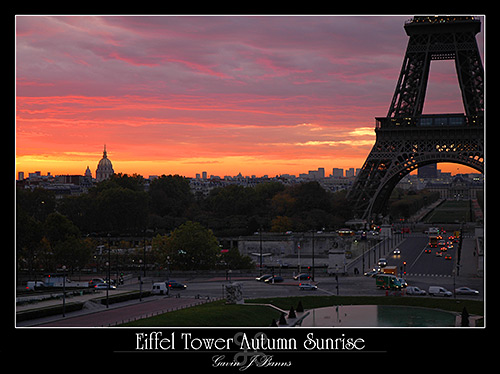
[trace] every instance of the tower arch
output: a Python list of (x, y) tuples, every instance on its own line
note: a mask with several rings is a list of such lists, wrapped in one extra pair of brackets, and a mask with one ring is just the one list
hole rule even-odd
[[(404, 27), (409, 39), (405, 57), (394, 95), (386, 117), (376, 117), (376, 141), (348, 195), (351, 201), (356, 215), (360, 218), (369, 218), (374, 214), (383, 213), (390, 195), (397, 183), (406, 175), (419, 167), (434, 163), (447, 162), (462, 164), (484, 173), (484, 73), (475, 36), (480, 30), (480, 21), (471, 16), (418, 16), (407, 22)], [(454, 60), (463, 101), (465, 113), (437, 114), (422, 114), (431, 60)]]

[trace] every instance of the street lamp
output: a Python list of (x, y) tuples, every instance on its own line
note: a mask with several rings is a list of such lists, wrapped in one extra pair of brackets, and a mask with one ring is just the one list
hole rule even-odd
[(62, 316), (65, 317), (65, 288), (66, 270), (66, 266), (64, 265), (62, 266), (63, 274), (63, 303)]
[(262, 276), (262, 253), (263, 249), (262, 242), (262, 226), (260, 226), (260, 259), (259, 275)]
[(315, 281), (315, 276), (314, 278), (315, 270), (315, 261), (314, 244), (314, 229), (312, 232), (312, 280)]
[(106, 308), (109, 308), (109, 296), (110, 278), (110, 262), (108, 261), (104, 264), (107, 266), (107, 270), (108, 274), (107, 275), (106, 292)]
[[(142, 279), (139, 271), (138, 282), (139, 280), (140, 292), (140, 300), (142, 303)], [(142, 264), (142, 259), (141, 260), (140, 258), (139, 263)]]

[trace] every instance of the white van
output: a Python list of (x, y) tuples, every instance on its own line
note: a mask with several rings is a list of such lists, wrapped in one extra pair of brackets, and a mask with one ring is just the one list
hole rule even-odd
[(428, 291), (429, 295), (434, 296), (445, 296), (449, 297), (452, 296), (452, 293), (444, 288), (445, 287), (435, 286), (430, 286)]
[(166, 283), (164, 282), (159, 282), (153, 284), (152, 294), (158, 294), (162, 295), (164, 294), (168, 294), (168, 288)]
[(424, 290), (422, 290), (415, 286), (410, 286), (406, 288), (406, 294), (411, 295), (426, 295), (426, 291)]

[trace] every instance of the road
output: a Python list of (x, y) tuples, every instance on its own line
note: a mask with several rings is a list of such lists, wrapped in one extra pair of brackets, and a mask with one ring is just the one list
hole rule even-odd
[[(441, 257), (436, 256), (436, 252), (440, 252), (440, 250), (435, 248), (431, 248), (431, 253), (425, 253), (425, 249), (428, 249), (428, 237), (425, 235), (413, 236), (407, 239), (398, 246), (402, 254), (396, 255), (392, 253), (386, 257), (389, 265), (396, 266), (400, 270), (402, 266), (408, 275), (425, 276), (452, 276), (453, 271), (456, 258), (456, 248), (457, 244), (455, 243), (453, 248), (448, 249)], [(444, 254), (451, 255), (451, 260), (446, 260)], [(406, 267), (403, 266), (406, 261)]]
[[(176, 278), (177, 281), (184, 283), (188, 286), (186, 290), (172, 290), (170, 297), (158, 296), (147, 298), (145, 303), (132, 302), (138, 305), (116, 305), (117, 309), (106, 311), (99, 311), (93, 315), (77, 317), (70, 312), (67, 319), (47, 326), (98, 326), (112, 324), (123, 319), (136, 318), (142, 315), (201, 302), (211, 299), (224, 297), (224, 285), (233, 282), (239, 282), (242, 286), (243, 295), (244, 299), (312, 295), (369, 296), (384, 296), (386, 292), (375, 287), (375, 279), (361, 275), (353, 276), (351, 270), (347, 276), (332, 277), (326, 275), (325, 270), (317, 271), (315, 282), (318, 286), (317, 291), (303, 291), (298, 288), (299, 281), (294, 281), (291, 276), (283, 274), (285, 282), (272, 285), (256, 281), (254, 277), (238, 277), (234, 276), (227, 280), (223, 277), (216, 277)], [(428, 240), (426, 235), (413, 234), (397, 245), (402, 254), (396, 256), (392, 252), (385, 255), (389, 266), (397, 266), (399, 270), (406, 260), (406, 273), (404, 277), (409, 285), (418, 287), (427, 291), (430, 286), (441, 286), (451, 291), (455, 288), (466, 286), (480, 291), (479, 295), (475, 296), (456, 295), (457, 298), (468, 298), (480, 300), (484, 300), (484, 279), (466, 272), (459, 276), (453, 276), (453, 270), (456, 264), (456, 248), (448, 249), (447, 253), (451, 254), (453, 260), (447, 260), (443, 257), (435, 257), (436, 248), (430, 253), (424, 253)], [(160, 280), (148, 278), (143, 285), (143, 290), (150, 290), (153, 282)], [(138, 283), (133, 282), (119, 288), (121, 289), (138, 289)], [(476, 258), (471, 255), (467, 257), (462, 249), (462, 262), (467, 258)], [(32, 325), (31, 321), (25, 325)]]
[[(453, 276), (453, 270), (456, 265), (456, 244), (445, 253), (452, 256), (451, 260), (435, 256), (436, 251), (434, 247), (430, 253), (424, 253), (428, 243), (428, 235), (420, 234), (412, 234), (397, 246), (401, 251), (401, 255), (395, 255), (391, 252), (385, 256), (388, 262), (388, 266), (397, 266), (398, 270), (406, 270), (404, 277), (408, 284), (427, 290), (431, 286), (442, 286), (451, 291), (455, 288), (466, 286), (480, 291), (479, 296), (456, 296), (460, 298), (467, 297), (477, 299), (483, 299), (484, 289), (483, 278), (467, 276)], [(233, 278), (232, 281), (240, 282), (243, 287), (243, 298), (287, 296), (295, 296), (307, 294), (322, 294), (337, 295), (337, 281), (335, 277), (330, 277), (321, 273), (315, 276), (318, 287), (318, 291), (302, 291), (298, 289), (298, 281), (293, 281), (289, 276), (285, 278), (285, 283), (270, 285), (256, 281), (251, 278)], [(349, 276), (338, 276), (338, 295), (384, 295), (385, 292), (377, 289), (373, 278), (361, 276), (353, 276), (351, 271)], [(192, 279), (188, 280), (177, 279), (184, 282), (189, 286), (186, 290), (180, 291), (183, 295), (221, 297), (223, 293), (223, 285), (230, 281), (214, 278), (212, 279)], [(402, 265), (406, 262), (406, 268)]]

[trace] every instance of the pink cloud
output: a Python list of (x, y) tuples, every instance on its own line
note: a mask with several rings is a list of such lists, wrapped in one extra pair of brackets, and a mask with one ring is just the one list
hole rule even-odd
[[(86, 152), (90, 146), (98, 151), (102, 144), (115, 142), (116, 157), (169, 159), (193, 155), (217, 159), (217, 155), (251, 155), (290, 158), (293, 152), (320, 159), (351, 157), (358, 162), (370, 150), (367, 142), (374, 137), (360, 137), (361, 145), (354, 144), (350, 133), (356, 129), (374, 127), (374, 117), (385, 115), (391, 100), (408, 39), (403, 29), (404, 21), (411, 17), (291, 17), (220, 17), (162, 17), (18, 16), (16, 20), (17, 132), (18, 153)], [(454, 73), (433, 67), (426, 109), (453, 108), (461, 101), (455, 94), (458, 83), (453, 83)], [(481, 33), (477, 38), (480, 46), (484, 37)], [(152, 154), (142, 153), (148, 148)], [(300, 127), (305, 123), (313, 127)]]

